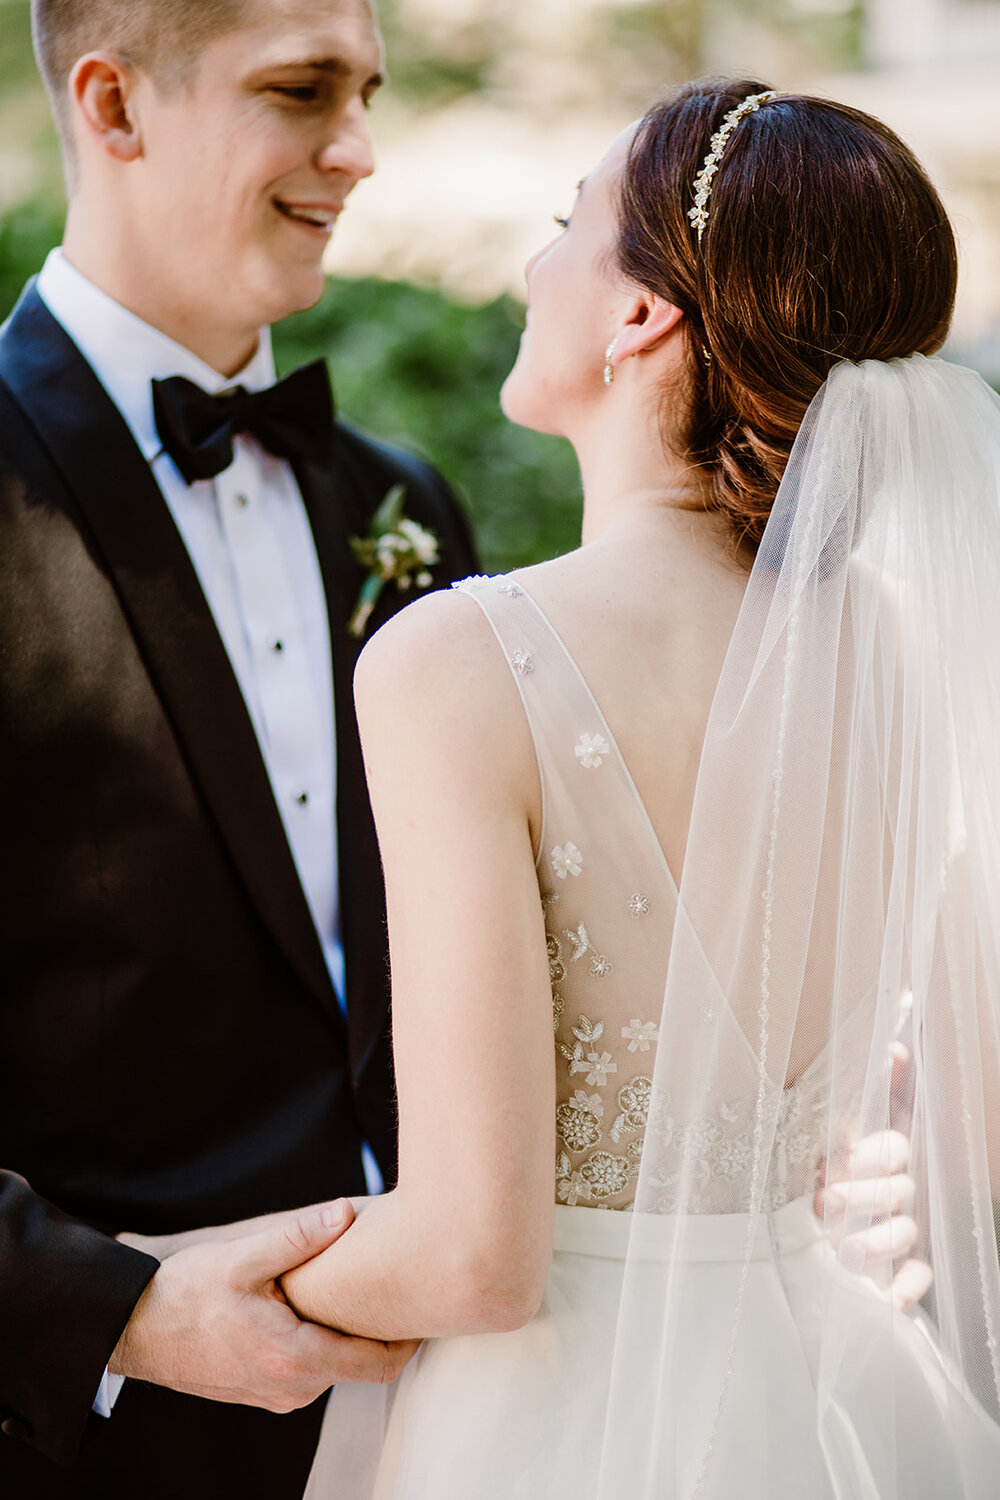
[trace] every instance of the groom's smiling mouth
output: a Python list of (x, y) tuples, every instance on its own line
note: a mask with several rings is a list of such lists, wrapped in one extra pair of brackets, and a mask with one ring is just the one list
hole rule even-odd
[(328, 235), (332, 231), (344, 205), (317, 204), (313, 203), (299, 204), (290, 203), (274, 198), (274, 205), (282, 216), (306, 227)]

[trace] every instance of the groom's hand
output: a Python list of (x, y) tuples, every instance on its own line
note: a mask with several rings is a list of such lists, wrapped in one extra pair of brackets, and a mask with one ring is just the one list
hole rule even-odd
[(183, 1250), (163, 1261), (137, 1304), (108, 1366), (112, 1372), (206, 1398), (286, 1413), (310, 1403), (336, 1382), (388, 1383), (395, 1380), (417, 1347), (415, 1343), (386, 1343), (351, 1337), (298, 1319), (277, 1286), (280, 1276), (324, 1251), (354, 1220), (352, 1205), (343, 1201), (287, 1217), (280, 1225), (229, 1243), (212, 1243)]

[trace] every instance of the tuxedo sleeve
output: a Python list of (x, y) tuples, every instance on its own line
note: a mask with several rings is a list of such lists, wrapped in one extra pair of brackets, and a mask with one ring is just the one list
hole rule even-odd
[(105, 1366), (141, 1294), (159, 1263), (68, 1216), (36, 1194), (20, 1176), (0, 1169), (0, 1422), (7, 1439), (25, 1441), (58, 1463), (71, 1464), (79, 1449)]

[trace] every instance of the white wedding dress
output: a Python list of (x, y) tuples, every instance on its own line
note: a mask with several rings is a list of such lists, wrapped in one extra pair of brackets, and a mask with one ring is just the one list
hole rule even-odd
[[(686, 997), (692, 1024), (726, 1054), (726, 1092), (679, 1124), (653, 1078), (679, 893), (612, 731), (574, 661), (518, 574), (459, 585), (485, 611), (520, 692), (538, 759), (545, 809), (537, 876), (548, 936), (557, 1074), (554, 1248), (539, 1314), (519, 1332), (428, 1340), (393, 1389), (340, 1386), (331, 1398), (306, 1500), (577, 1500), (650, 1494), (669, 1500), (877, 1500), (933, 1500), (1000, 1495), (1000, 1430), (952, 1374), (922, 1311), (887, 1318), (885, 1292), (839, 1265), (811, 1206), (822, 1160), (855, 1137), (862, 1086), (839, 1095), (831, 1127), (830, 1050), (825, 1047), (791, 1087), (776, 1090), (760, 1213), (750, 1216), (761, 1073), (754, 1052), (710, 988)], [(847, 1438), (859, 1488), (834, 1485), (817, 1422), (817, 1361), (831, 1285), (838, 1281), (854, 1312), (844, 1339), (862, 1342)], [(616, 1339), (629, 1243), (630, 1306), (655, 1308), (665, 1280), (683, 1270), (683, 1290), (662, 1362), (667, 1395), (654, 1409), (627, 1401), (608, 1406), (613, 1367), (627, 1389), (633, 1345)], [(655, 1133), (658, 1156), (654, 1194), (635, 1212), (636, 1183), (645, 1139)], [(650, 1421), (659, 1424), (654, 1458), (636, 1458), (643, 1478), (624, 1473), (630, 1452), (645, 1455)], [(892, 1421), (883, 1414), (891, 1390)]]

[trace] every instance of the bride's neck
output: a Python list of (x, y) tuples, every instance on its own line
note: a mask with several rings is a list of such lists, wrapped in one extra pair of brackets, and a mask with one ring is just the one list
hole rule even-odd
[(600, 417), (572, 439), (580, 467), (584, 497), (582, 540), (584, 545), (600, 539), (609, 529), (626, 519), (654, 510), (701, 510), (698, 474), (686, 461), (666, 451), (656, 418), (645, 419), (623, 405), (613, 409), (610, 404)]

